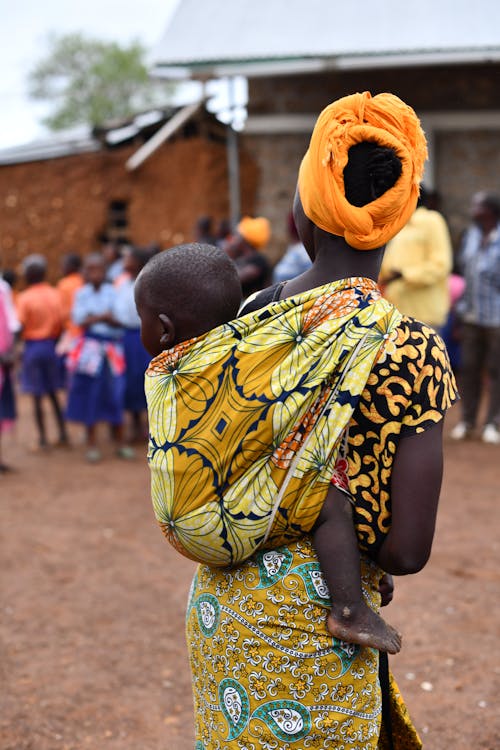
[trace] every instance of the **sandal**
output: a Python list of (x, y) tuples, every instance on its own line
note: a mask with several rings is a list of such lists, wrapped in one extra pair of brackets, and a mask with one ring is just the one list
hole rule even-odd
[(116, 451), (116, 456), (124, 460), (130, 460), (135, 458), (135, 452), (133, 448), (129, 446), (125, 445), (119, 447)]
[(89, 448), (86, 453), (86, 458), (87, 462), (92, 463), (96, 463), (100, 461), (102, 457), (102, 455), (98, 448)]

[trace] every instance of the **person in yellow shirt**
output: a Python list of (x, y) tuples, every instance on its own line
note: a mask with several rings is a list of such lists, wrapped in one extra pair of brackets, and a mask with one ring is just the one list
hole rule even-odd
[(438, 330), (446, 323), (450, 307), (450, 297), (448, 285), (448, 278), (452, 268), (452, 246), (446, 221), (439, 212), (426, 207), (426, 191), (422, 186), (417, 208), (401, 231), (388, 243), (380, 273), (379, 282), (383, 289), (384, 296), (401, 312), (418, 320)]

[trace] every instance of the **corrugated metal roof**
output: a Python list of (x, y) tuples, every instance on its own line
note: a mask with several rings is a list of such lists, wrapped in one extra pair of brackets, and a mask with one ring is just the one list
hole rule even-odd
[(67, 137), (60, 135), (59, 136), (51, 137), (34, 141), (23, 145), (11, 147), (0, 151), (0, 165), (4, 165), (45, 160), (83, 153), (97, 151), (102, 147), (99, 141), (88, 135), (76, 137), (73, 136)]
[(432, 52), (472, 52), (482, 50), (500, 50), (500, 2), (496, 0), (416, 0), (402, 4), (401, 0), (381, 0), (377, 3), (363, 0), (250, 0), (181, 0), (152, 56), (154, 68), (181, 66), (213, 66), (224, 63), (321, 58), (333, 58), (339, 56), (422, 54)]
[(110, 148), (130, 141), (140, 134), (152, 134), (177, 113), (182, 108), (173, 106), (163, 109), (150, 110), (136, 115), (130, 118), (115, 122), (109, 122), (95, 128), (91, 133), (89, 128), (81, 127), (29, 143), (8, 148), (0, 151), (0, 166), (4, 165), (45, 160), (97, 151), (103, 148)]

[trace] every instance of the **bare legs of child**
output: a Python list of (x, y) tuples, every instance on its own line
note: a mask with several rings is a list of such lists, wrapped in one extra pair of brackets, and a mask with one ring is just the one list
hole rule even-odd
[(391, 653), (398, 653), (401, 647), (401, 635), (368, 606), (363, 597), (361, 586), (359, 549), (353, 521), (352, 506), (346, 494), (332, 484), (313, 532), (314, 543), (322, 571), (332, 597), (332, 607), (327, 623), (330, 633), (342, 641), (353, 643)]
[(135, 456), (134, 450), (125, 442), (123, 424), (113, 424), (111, 427), (111, 435), (116, 447), (116, 455), (120, 458), (127, 460), (133, 459)]
[[(69, 443), (67, 432), (62, 410), (56, 392), (49, 392), (47, 395), (52, 407), (58, 430), (59, 436), (58, 445), (68, 445)], [(43, 396), (34, 395), (33, 400), (35, 421), (37, 426), (39, 437), (39, 444), (40, 448), (44, 449), (49, 447), (46, 431), (45, 418), (42, 401)]]
[[(136, 456), (134, 450), (124, 442), (124, 433), (122, 424), (110, 424), (110, 428), (111, 438), (115, 444), (116, 454), (118, 457), (126, 460), (132, 459)], [(100, 461), (102, 457), (101, 452), (97, 446), (97, 425), (95, 424), (86, 427), (86, 439), (87, 449), (86, 458), (89, 463), (96, 463)]]
[(86, 425), (86, 447), (87, 445), (86, 460), (90, 463), (96, 463), (100, 461), (102, 457), (101, 453), (97, 446), (97, 428), (96, 424)]

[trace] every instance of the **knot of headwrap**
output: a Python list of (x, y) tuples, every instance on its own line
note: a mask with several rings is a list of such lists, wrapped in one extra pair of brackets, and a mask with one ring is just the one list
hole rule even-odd
[(238, 233), (251, 245), (255, 248), (258, 249), (266, 245), (269, 241), (271, 234), (270, 222), (266, 218), (262, 217), (253, 218), (249, 217), (244, 217), (238, 224), (237, 229)]
[[(332, 103), (321, 112), (314, 128), (308, 149), (300, 166), (298, 184), (301, 201), (306, 216), (321, 229), (334, 235), (343, 236), (348, 244), (356, 249), (367, 250), (382, 246), (398, 233), (411, 216), (416, 207), (427, 150), (425, 136), (415, 111), (393, 94), (383, 93), (372, 97), (369, 91), (342, 98)], [(351, 147), (364, 141), (369, 141), (393, 150), (402, 162), (402, 172), (396, 183), (378, 198), (360, 207), (350, 204), (345, 197), (344, 172)]]

